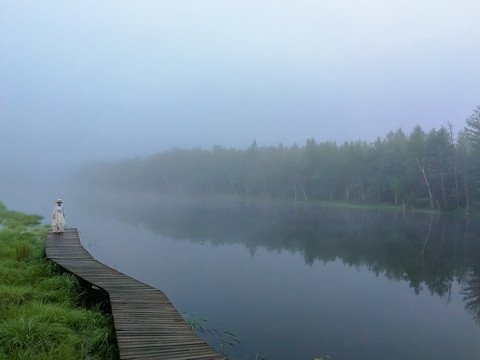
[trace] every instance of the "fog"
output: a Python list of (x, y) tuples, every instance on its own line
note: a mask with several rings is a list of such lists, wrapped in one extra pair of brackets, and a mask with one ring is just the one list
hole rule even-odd
[(270, 1), (100, 1), (0, 1), (0, 180), (5, 193), (8, 184), (32, 180), (52, 184), (84, 163), (150, 155), (173, 147), (210, 149), (214, 145), (245, 148), (255, 139), (259, 145), (303, 145), (308, 138), (339, 143), (358, 140), (371, 141), (399, 128), (409, 133), (417, 123), (426, 131), (451, 123), (457, 132), (465, 126), (465, 120), (480, 102), (480, 4), (477, 0), (453, 1)]

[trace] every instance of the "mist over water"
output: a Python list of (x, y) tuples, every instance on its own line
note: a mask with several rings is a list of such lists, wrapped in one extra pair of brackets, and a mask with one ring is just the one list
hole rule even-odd
[[(335, 209), (319, 205), (204, 198), (164, 197), (153, 194), (101, 193), (55, 189), (40, 191), (34, 195), (23, 193), (20, 186), (9, 190), (4, 203), (12, 209), (49, 215), (57, 197), (64, 198), (68, 226), (78, 227), (83, 245), (99, 260), (114, 268), (164, 291), (180, 312), (208, 319), (204, 326), (234, 333), (242, 342), (232, 347), (227, 344), (225, 350), (231, 359), (254, 359), (257, 353), (267, 359), (312, 359), (328, 355), (335, 359), (452, 359), (476, 359), (480, 356), (478, 318), (480, 303), (478, 259), (478, 226), (475, 222), (443, 216), (356, 209)], [(217, 350), (222, 342), (219, 335), (202, 334)]]

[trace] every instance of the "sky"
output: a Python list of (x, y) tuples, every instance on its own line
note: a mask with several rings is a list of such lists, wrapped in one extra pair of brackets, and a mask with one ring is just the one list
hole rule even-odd
[(457, 132), (464, 128), (466, 119), (480, 103), (480, 0), (264, 0), (227, 0), (49, 1), (0, 0), (0, 178), (50, 177), (73, 172), (80, 164), (146, 156), (177, 147), (210, 149), (215, 145), (245, 149), (255, 140), (259, 146), (304, 144), (311, 137), (320, 142), (371, 141), (401, 127), (408, 134), (417, 124), (427, 131), (451, 123)]

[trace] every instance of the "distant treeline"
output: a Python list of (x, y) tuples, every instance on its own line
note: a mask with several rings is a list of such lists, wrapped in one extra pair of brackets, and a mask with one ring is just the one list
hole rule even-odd
[(455, 137), (451, 124), (426, 132), (418, 125), (409, 135), (398, 129), (372, 143), (360, 142), (347, 142), (341, 145), (331, 142), (319, 143), (312, 139), (307, 140), (305, 145), (259, 147), (255, 141), (245, 150), (216, 146), (212, 150), (194, 149), (175, 149), (159, 153), (143, 159), (138, 158), (112, 163), (93, 164), (85, 167), (75, 176), (76, 182), (85, 186), (122, 191), (142, 191), (196, 195), (220, 195), (289, 200), (325, 200), (403, 205), (407, 207), (448, 209), (480, 207), (480, 105), (466, 121), (466, 126)]

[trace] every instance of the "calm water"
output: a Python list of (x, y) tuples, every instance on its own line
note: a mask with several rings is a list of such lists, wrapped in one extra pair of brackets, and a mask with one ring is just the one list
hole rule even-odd
[[(314, 359), (330, 355), (332, 360), (349, 359), (480, 359), (480, 255), (479, 226), (476, 221), (427, 215), (359, 210), (345, 210), (314, 206), (235, 202), (229, 200), (204, 202), (145, 196), (64, 194), (68, 226), (79, 228), (82, 243), (97, 259), (118, 270), (164, 291), (180, 312), (205, 319), (204, 328), (233, 332), (242, 342), (232, 347), (224, 342), (224, 349), (231, 359), (254, 359), (257, 354), (269, 360)], [(44, 215), (48, 223), (56, 196), (39, 192), (34, 197), (13, 189), (1, 194), (1, 199), (9, 208)], [(220, 348), (223, 336), (204, 336), (213, 347)]]

